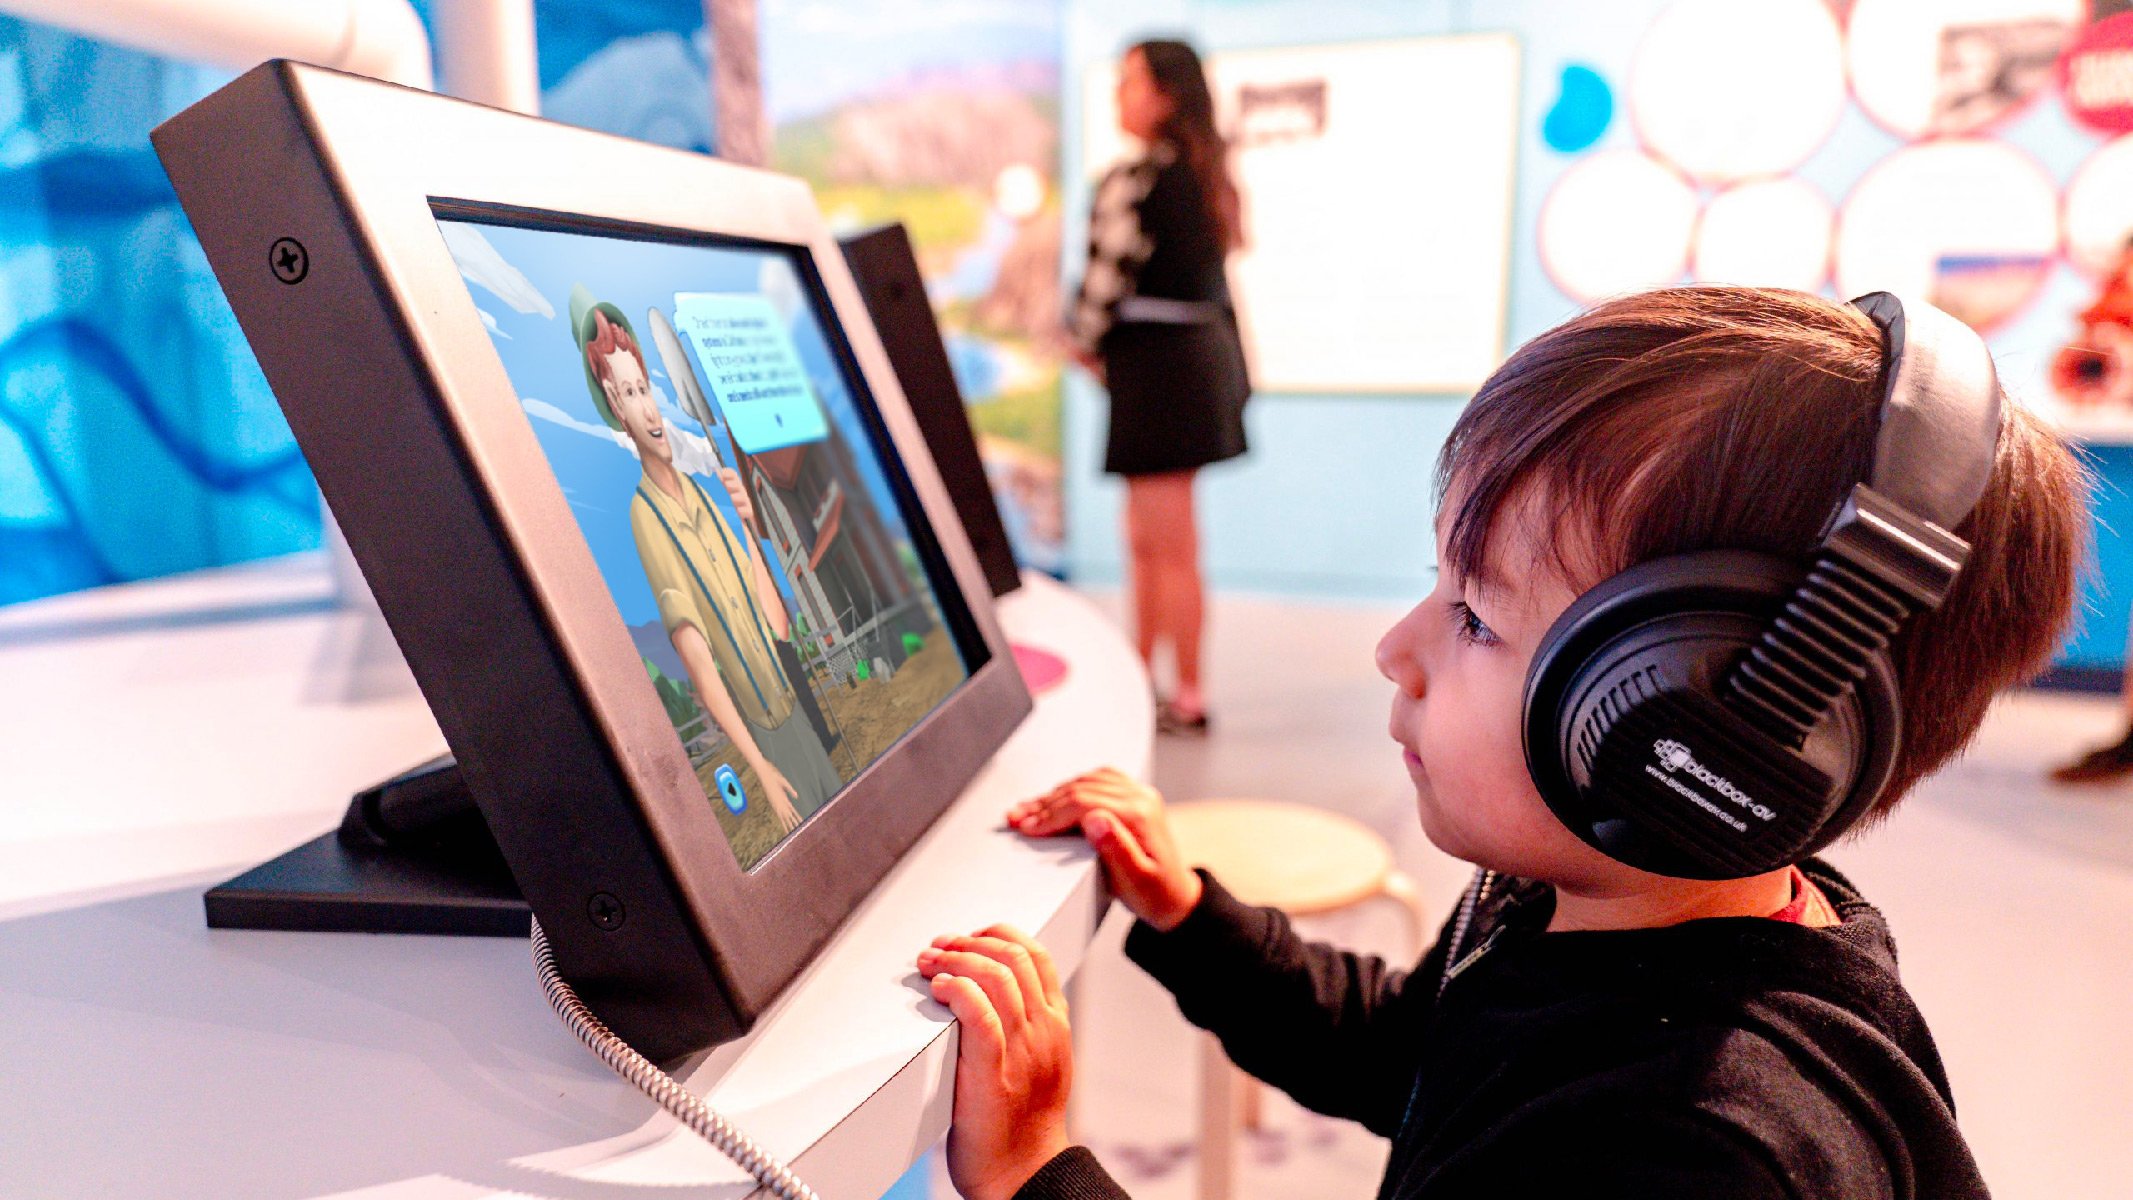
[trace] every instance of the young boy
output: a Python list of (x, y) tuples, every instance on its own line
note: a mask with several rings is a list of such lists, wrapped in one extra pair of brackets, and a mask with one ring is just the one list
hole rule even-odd
[[(1797, 293), (1711, 287), (1653, 292), (1615, 300), (1526, 344), (1477, 393), (1439, 461), (1438, 585), (1377, 647), (1378, 669), (1397, 686), (1390, 718), (1430, 841), (1483, 870), (1436, 944), (1411, 971), (1299, 939), (1279, 912), (1247, 907), (1178, 859), (1156, 793), (1113, 771), (1097, 772), (1009, 810), (1010, 826), (1031, 837), (1079, 830), (1095, 847), (1117, 896), (1139, 917), (1126, 948), (1243, 1067), (1316, 1111), (1357, 1120), (1394, 1142), (1381, 1197), (1984, 1197), (1986, 1189), (1956, 1125), (1948, 1081), (1922, 1017), (1897, 978), (1892, 940), (1880, 915), (1843, 877), (1816, 858), (1744, 878), (1705, 882), (1642, 872), (1596, 851), (1553, 816), (1529, 774), (1520, 736), (1528, 665), (1542, 636), (1579, 594), (1637, 562), (1708, 549), (1751, 549), (1803, 562), (1841, 498), (1869, 474), (1879, 419), (1884, 355), (1878, 329), (1858, 310)], [(1944, 603), (1904, 623), (1890, 647), (1903, 715), (1892, 775), (1865, 819), (1873, 821), (1968, 742), (1996, 692), (2029, 676), (2049, 656), (2070, 610), (2084, 525), (2082, 472), (2061, 442), (2022, 408), (2005, 405), (1985, 491), (1957, 531), (1973, 548)], [(1119, 1197), (1124, 1194), (1062, 1130), (1071, 1066), (1064, 1002), (1043, 949), (998, 926), (971, 937), (942, 938), (919, 956), (920, 970), (963, 1025), (948, 1167), (969, 1200)]]

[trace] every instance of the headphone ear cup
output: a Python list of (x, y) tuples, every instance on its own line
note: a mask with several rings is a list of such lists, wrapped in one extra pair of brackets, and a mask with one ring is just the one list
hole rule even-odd
[(1850, 699), (1825, 724), (1848, 719), (1862, 729), (1859, 775), (1845, 796), (1825, 818), (1820, 829), (1793, 859), (1816, 853), (1853, 830), (1882, 795), (1892, 777), (1897, 753), (1902, 743), (1902, 708), (1893, 660), (1885, 650), (1871, 656), (1866, 673), (1859, 679)]
[(1582, 595), (1551, 627), (1533, 657), (1527, 680), (1524, 740), (1528, 766), (1540, 795), (1561, 821), (1583, 840), (1627, 865), (1667, 876), (1709, 879), (1743, 877), (1782, 867), (1836, 838), (1871, 805), (1890, 775), (1900, 728), (1894, 673), (1886, 655), (1877, 655), (1858, 684), (1798, 748), (1782, 743), (1724, 702), (1717, 692), (1727, 671), (1769, 624), (1804, 576), (1799, 567), (1781, 558), (1747, 551), (1713, 551), (1654, 560), (1629, 569)]

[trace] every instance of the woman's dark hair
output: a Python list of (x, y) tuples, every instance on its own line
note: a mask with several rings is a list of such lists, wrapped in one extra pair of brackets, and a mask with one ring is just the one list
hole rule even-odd
[(1199, 55), (1187, 42), (1169, 39), (1150, 39), (1135, 44), (1127, 52), (1140, 54), (1158, 91), (1171, 102), (1171, 111), (1159, 127), (1158, 136), (1178, 150), (1199, 185), (1209, 220), (1225, 250), (1236, 250), (1244, 245), (1240, 194), (1228, 167), (1227, 144), (1215, 126), (1213, 101)]

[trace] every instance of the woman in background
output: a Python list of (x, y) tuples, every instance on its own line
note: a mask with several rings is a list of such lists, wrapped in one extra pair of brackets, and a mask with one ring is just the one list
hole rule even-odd
[(1129, 48), (1120, 61), (1117, 97), (1121, 130), (1145, 145), (1145, 153), (1110, 168), (1092, 201), (1088, 266), (1070, 318), (1077, 359), (1104, 382), (1112, 400), (1105, 470), (1127, 480), (1125, 527), (1138, 650), (1152, 671), (1158, 645), (1169, 644), (1176, 667), (1177, 690), (1158, 705), (1158, 728), (1171, 733), (1204, 733), (1209, 724), (1199, 668), (1204, 606), (1192, 485), (1198, 468), (1244, 454), (1246, 446), (1242, 414), (1250, 387), (1224, 270), (1227, 254), (1243, 245), (1241, 199), (1228, 169), (1226, 144), (1215, 127), (1211, 94), (1197, 53), (1180, 40), (1149, 40)]

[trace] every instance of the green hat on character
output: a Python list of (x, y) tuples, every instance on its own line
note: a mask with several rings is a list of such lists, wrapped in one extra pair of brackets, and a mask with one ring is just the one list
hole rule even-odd
[(597, 413), (608, 427), (620, 433), (624, 427), (610, 407), (607, 397), (586, 356), (586, 348), (598, 334), (594, 314), (599, 313), (628, 336), (633, 344), (637, 344), (637, 339), (631, 324), (619, 308), (611, 303), (596, 300), (582, 283), (575, 283), (572, 288), (569, 304), (570, 323), (578, 348), (587, 386)]

